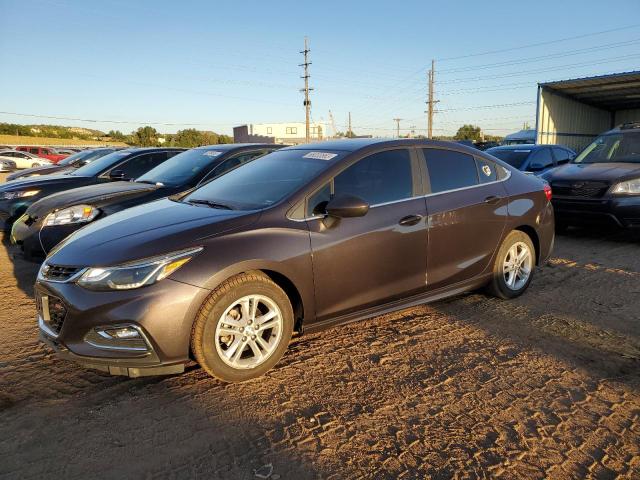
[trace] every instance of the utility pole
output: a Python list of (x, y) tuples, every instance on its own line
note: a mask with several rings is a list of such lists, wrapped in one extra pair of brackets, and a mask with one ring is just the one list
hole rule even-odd
[(308, 55), (310, 51), (308, 47), (308, 39), (305, 35), (304, 44), (304, 50), (299, 53), (303, 53), (304, 63), (300, 64), (299, 66), (303, 67), (304, 75), (300, 78), (304, 79), (304, 88), (299, 91), (304, 92), (305, 96), (304, 102), (306, 117), (305, 123), (306, 127), (305, 132), (306, 143), (310, 143), (310, 111), (311, 103), (309, 97), (309, 92), (314, 89), (309, 87), (309, 79), (310, 77), (308, 67), (312, 63), (308, 61)]
[(410, 128), (410, 138), (416, 137), (415, 136), (415, 130), (416, 126), (415, 125), (411, 125)]
[(439, 102), (434, 99), (434, 88), (435, 66), (435, 62), (436, 61), (432, 60), (431, 68), (428, 72), (428, 98), (427, 105), (428, 103), (427, 118), (427, 138), (432, 140), (433, 134), (433, 117), (435, 112), (434, 107), (435, 104)]
[(350, 139), (353, 135), (352, 131), (351, 112), (348, 112), (348, 135), (347, 135)]
[(400, 138), (400, 121), (403, 119), (399, 118), (395, 118), (393, 119), (397, 124), (397, 138)]

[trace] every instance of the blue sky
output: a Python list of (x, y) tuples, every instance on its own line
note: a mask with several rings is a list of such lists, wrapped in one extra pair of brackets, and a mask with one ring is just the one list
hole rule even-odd
[[(356, 1), (348, 2), (238, 1), (0, 0), (0, 111), (85, 119), (99, 122), (45, 119), (0, 113), (0, 121), (19, 123), (50, 123), (128, 132), (147, 123), (166, 133), (191, 126), (228, 134), (238, 124), (303, 120), (300, 56), (305, 34), (310, 38), (313, 120), (327, 120), (330, 109), (342, 131), (351, 110), (355, 133), (392, 136), (396, 117), (402, 118), (401, 128), (425, 132), (426, 71), (432, 58), (436, 59), (436, 95), (441, 101), (435, 123), (435, 134), (451, 134), (463, 123), (477, 123), (488, 133), (504, 134), (519, 129), (525, 121), (535, 124), (536, 82), (640, 69), (640, 1), (620, 0), (612, 4), (596, 0), (519, 2), (509, 1)], [(579, 38), (512, 50), (507, 49), (583, 35)]]

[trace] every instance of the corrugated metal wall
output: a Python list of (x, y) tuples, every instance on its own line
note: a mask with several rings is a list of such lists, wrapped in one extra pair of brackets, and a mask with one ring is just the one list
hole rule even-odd
[(539, 89), (537, 120), (537, 144), (557, 144), (564, 145), (578, 152), (587, 145), (599, 134), (612, 128), (612, 113), (582, 103), (543, 87)]
[(640, 109), (631, 109), (627, 110), (621, 110), (616, 112), (615, 117), (615, 124), (618, 125), (623, 123), (636, 122), (640, 122)]

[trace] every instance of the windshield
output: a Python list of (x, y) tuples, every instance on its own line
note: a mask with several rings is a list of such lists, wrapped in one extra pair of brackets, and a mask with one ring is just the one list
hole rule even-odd
[(79, 168), (70, 175), (92, 177), (97, 175), (114, 165), (123, 158), (131, 155), (131, 151), (124, 150), (111, 153), (93, 161), (90, 163)]
[(618, 162), (627, 162), (640, 163), (640, 132), (630, 132), (610, 134), (601, 136), (588, 146), (575, 158), (574, 163), (595, 163)]
[(513, 167), (520, 170), (527, 158), (532, 151), (529, 149), (510, 149), (490, 148), (486, 152), (503, 161)]
[(164, 162), (137, 179), (136, 181), (141, 182), (160, 183), (167, 186), (179, 186), (184, 184), (195, 178), (210, 166), (218, 162), (219, 158), (225, 153), (214, 148), (195, 148), (179, 154)]
[(84, 157), (88, 155), (92, 151), (82, 151), (71, 155), (60, 161), (57, 165), (62, 166), (67, 166)]
[(247, 210), (266, 208), (278, 202), (307, 183), (331, 164), (329, 160), (341, 158), (346, 152), (313, 152), (306, 150), (281, 150), (269, 154), (257, 160), (248, 163), (200, 187), (182, 200), (186, 202), (213, 202), (236, 209)]

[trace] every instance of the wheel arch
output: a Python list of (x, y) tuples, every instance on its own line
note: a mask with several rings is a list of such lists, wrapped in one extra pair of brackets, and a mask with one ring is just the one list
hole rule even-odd
[(535, 252), (536, 265), (540, 266), (540, 240), (536, 229), (529, 225), (524, 224), (516, 227), (512, 230), (517, 231), (521, 231), (529, 236), (534, 246)]

